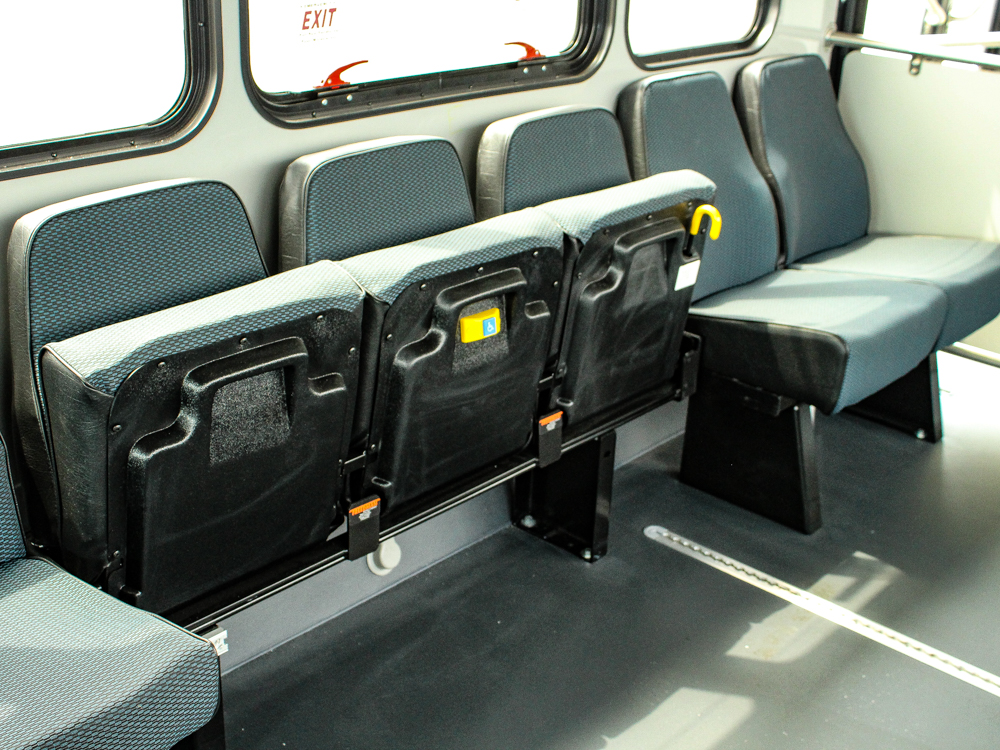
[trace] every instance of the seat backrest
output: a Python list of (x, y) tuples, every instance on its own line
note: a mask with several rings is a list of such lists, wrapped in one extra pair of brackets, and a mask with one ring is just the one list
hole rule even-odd
[(770, 189), (755, 165), (746, 144), (725, 83), (716, 72), (674, 73), (642, 79), (625, 89), (619, 99), (618, 109), (635, 179), (679, 169), (693, 169), (705, 175), (718, 186), (714, 203), (723, 217), (723, 230), (718, 240), (706, 244), (699, 275), (692, 299), (696, 301), (722, 290), (755, 280), (774, 270), (778, 261), (779, 241), (777, 215)]
[(563, 295), (563, 233), (557, 225), (539, 211), (528, 209), (419, 241), (358, 256), (339, 262), (370, 295), (366, 308), (366, 356), (361, 391), (374, 393), (370, 424), (358, 430), (368, 432), (370, 449), (365, 477), (366, 491), (381, 498), (383, 520), (409, 502), (483, 471), (493, 472), (496, 462), (527, 447), (532, 439), (538, 400), (538, 384), (546, 368)]
[(8, 252), (8, 272), (12, 361), (14, 372), (14, 406), (25, 456), (43, 494), (51, 496), (51, 470), (45, 433), (44, 398), (39, 375), (40, 353), (44, 345), (263, 279), (266, 274), (243, 204), (229, 187), (219, 182), (184, 179), (155, 182), (96, 194), (48, 206), (21, 217), (13, 229)]
[(483, 134), (478, 151), (476, 187), (477, 217), (481, 220), (566, 197), (587, 193), (626, 183), (631, 179), (620, 127), (613, 114), (602, 108), (578, 106), (562, 106), (499, 120), (490, 125)]
[(750, 63), (739, 73), (735, 95), (737, 110), (743, 123), (754, 159), (775, 193), (781, 217), (783, 247), (787, 262), (791, 263), (817, 252), (842, 245), (864, 236), (867, 232), (870, 210), (869, 190), (863, 161), (847, 133), (840, 115), (829, 75), (821, 58), (814, 54), (790, 57), (766, 58)]
[(287, 270), (320, 260), (337, 260), (439, 234), (474, 222), (474, 216), (464, 171), (453, 145), (444, 138), (408, 136), (384, 138), (345, 146), (301, 157), (287, 167), (279, 196), (280, 269)]
[(0, 436), (0, 564), (25, 556), (25, 548), (10, 478), (8, 458), (4, 440)]
[(326, 539), (334, 526), (340, 494), (339, 463), (346, 457), (355, 400), (360, 345), (363, 293), (347, 273), (334, 263), (325, 261), (218, 294), (45, 345), (41, 359), (59, 496), (60, 540), (64, 565), (78, 575), (92, 581), (110, 564), (109, 592), (127, 587), (125, 596), (143, 608), (162, 613)]

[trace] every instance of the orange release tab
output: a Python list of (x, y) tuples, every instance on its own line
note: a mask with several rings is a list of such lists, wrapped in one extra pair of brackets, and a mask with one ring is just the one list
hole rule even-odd
[(563, 415), (563, 411), (558, 411), (543, 418), (539, 421), (539, 425), (543, 427), (551, 423), (562, 419)]
[(355, 516), (372, 509), (376, 508), (380, 502), (380, 498), (375, 498), (375, 499), (358, 507), (350, 509), (350, 514)]

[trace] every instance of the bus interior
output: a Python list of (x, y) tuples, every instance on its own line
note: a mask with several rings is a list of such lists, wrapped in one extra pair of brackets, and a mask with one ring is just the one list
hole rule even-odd
[(991, 0), (225, 0), (58, 0), (1, 5), (0, 237), (6, 250), (0, 332), (0, 750), (502, 749), (506, 750), (975, 749), (1000, 745), (1000, 317), (1000, 4)]

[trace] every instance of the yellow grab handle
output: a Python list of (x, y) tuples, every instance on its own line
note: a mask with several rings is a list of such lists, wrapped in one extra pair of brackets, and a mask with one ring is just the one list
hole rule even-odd
[(709, 235), (712, 240), (717, 240), (721, 234), (722, 219), (721, 215), (717, 208), (709, 204), (702, 204), (696, 209), (692, 218), (691, 227), (691, 235), (697, 235), (700, 229), (702, 218), (707, 215), (711, 220), (711, 226), (709, 231)]

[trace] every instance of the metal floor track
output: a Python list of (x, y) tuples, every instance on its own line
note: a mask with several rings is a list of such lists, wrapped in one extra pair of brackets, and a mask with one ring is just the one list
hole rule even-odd
[(645, 537), (643, 529), (655, 524), (993, 674), (1000, 669), (1000, 369), (942, 354), (940, 365), (946, 440), (934, 446), (854, 417), (819, 418), (820, 466), (825, 526), (811, 537), (800, 535), (676, 482), (680, 441), (671, 442), (616, 472), (609, 555), (593, 566), (511, 527), (399, 584), (395, 588), (227, 675), (224, 684), (229, 748), (368, 749), (727, 750), (736, 748), (882, 750), (886, 748), (995, 748), (1000, 742), (1000, 699)]

